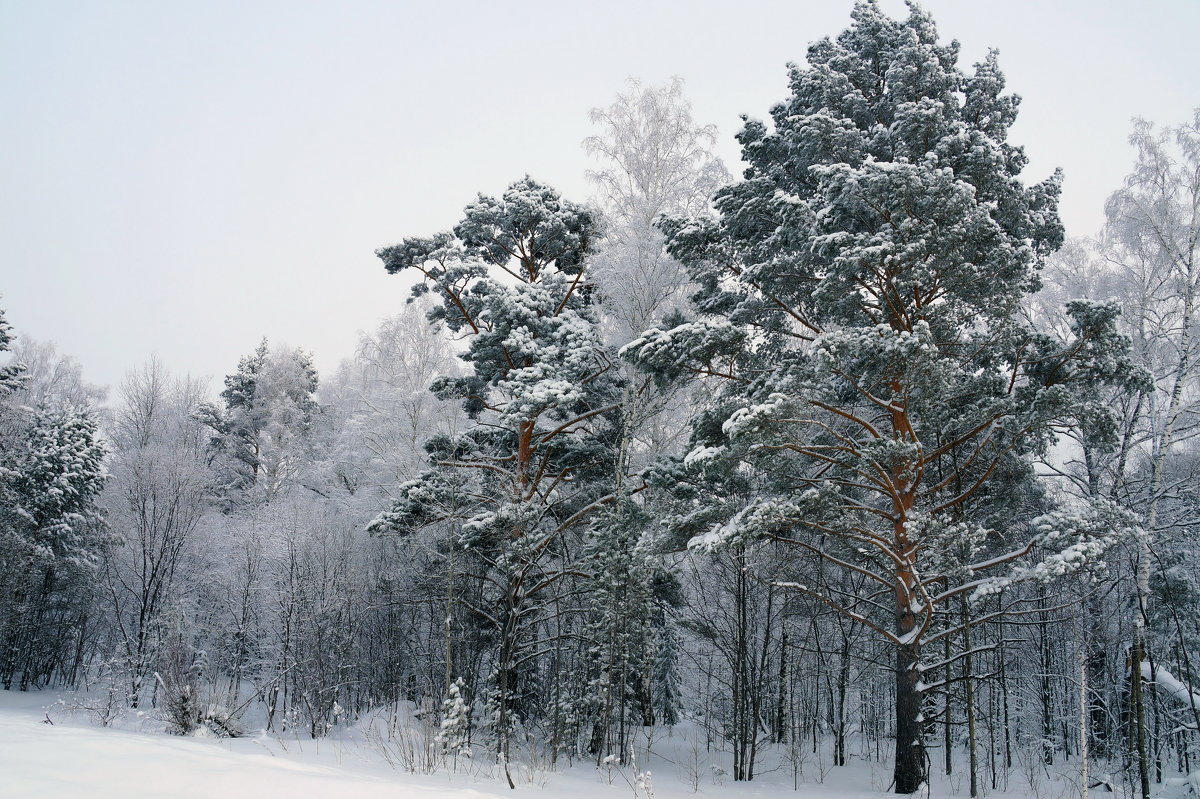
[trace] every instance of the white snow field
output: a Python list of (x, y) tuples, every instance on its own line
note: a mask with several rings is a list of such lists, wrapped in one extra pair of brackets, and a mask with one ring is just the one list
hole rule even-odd
[[(485, 799), (513, 796), (492, 765), (475, 762), (467, 773), (414, 774), (394, 765), (378, 747), (353, 736), (315, 741), (304, 738), (279, 739), (262, 735), (236, 739), (190, 738), (101, 727), (89, 722), (85, 714), (67, 713), (55, 694), (0, 691), (0, 797), (119, 799), (304, 799), (317, 797), (335, 799)], [(523, 797), (585, 799), (680, 799), (697, 796), (775, 799), (879, 799), (886, 796), (887, 768), (881, 763), (856, 762), (840, 770), (809, 761), (803, 778), (793, 784), (794, 770), (778, 765), (750, 783), (733, 783), (683, 736), (656, 741), (649, 765), (651, 776), (640, 778), (635, 769), (597, 769), (593, 763), (552, 771), (514, 764), (517, 793)], [(1081, 794), (1071, 780), (1055, 780), (1031, 789), (1014, 773), (1008, 790), (986, 793), (994, 799), (1064, 799)], [(966, 796), (966, 787), (960, 783), (935, 784), (929, 797)]]

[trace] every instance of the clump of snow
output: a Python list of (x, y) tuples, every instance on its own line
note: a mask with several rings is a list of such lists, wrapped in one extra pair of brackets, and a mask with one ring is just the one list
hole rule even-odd
[(685, 457), (683, 462), (686, 467), (690, 467), (697, 464), (710, 460), (720, 454), (723, 448), (719, 447), (699, 446), (688, 453)]

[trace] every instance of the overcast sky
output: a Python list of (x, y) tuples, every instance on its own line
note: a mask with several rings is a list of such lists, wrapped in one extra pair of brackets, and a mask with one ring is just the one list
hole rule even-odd
[[(87, 380), (116, 385), (124, 372), (157, 352), (173, 370), (221, 379), (263, 336), (312, 350), (323, 373), (352, 352), (358, 333), (403, 306), (407, 280), (386, 275), (372, 251), (402, 238), (449, 228), (477, 192), (493, 193), (527, 173), (580, 201), (590, 195), (581, 140), (591, 133), (587, 110), (610, 103), (630, 75), (652, 84), (682, 75), (698, 121), (719, 126), (722, 157), (737, 171), (739, 114), (766, 118), (770, 105), (786, 97), (786, 62), (803, 60), (807, 44), (848, 25), (851, 0), (764, 2), (341, 2), (59, 2), (0, 0), (0, 242), (0, 305), (20, 333), (52, 341), (82, 362)], [(960, 40), (966, 65), (998, 47), (1010, 90), (1025, 97), (1012, 140), (1027, 146), (1032, 181), (1061, 165), (1066, 174), (1062, 212), (1070, 235), (1092, 235), (1103, 221), (1102, 202), (1127, 173), (1133, 154), (1125, 141), (1134, 115), (1175, 125), (1200, 103), (1200, 74), (1194, 58), (1200, 15), (1198, 0), (926, 0), (944, 38)], [(891, 13), (903, 13), (901, 0), (881, 0)]]

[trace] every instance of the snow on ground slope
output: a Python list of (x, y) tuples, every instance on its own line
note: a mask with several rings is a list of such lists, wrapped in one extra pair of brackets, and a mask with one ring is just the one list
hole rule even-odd
[(465, 788), (410, 786), (398, 791), (397, 779), (273, 756), (265, 749), (258, 753), (228, 746), (228, 742), (146, 735), (62, 722), (51, 725), (40, 722), (36, 713), (5, 709), (0, 711), (0, 793), (6, 797), (88, 797), (92, 799), (184, 799), (213, 797), (270, 799), (274, 797), (422, 797), (452, 799), (492, 795)]
[(57, 720), (53, 725), (43, 722), (48, 696), (0, 691), (0, 797), (119, 799), (236, 799), (240, 797), (301, 799), (305, 797), (449, 799), (482, 799), (501, 795), (493, 790), (451, 785), (419, 784), (389, 769), (356, 768), (323, 762), (312, 753), (280, 754), (278, 742), (253, 738), (233, 740), (203, 739), (135, 733), (97, 727), (80, 720)]
[[(472, 774), (415, 775), (391, 767), (379, 753), (357, 741), (249, 737), (235, 740), (188, 738), (102, 728), (62, 712), (54, 695), (0, 691), (0, 797), (48, 799), (235, 799), (305, 799), (312, 797), (339, 799), (497, 799), (513, 795), (495, 774), (476, 768)], [(649, 792), (633, 773), (597, 770), (594, 765), (580, 765), (554, 773), (531, 773), (526, 766), (513, 768), (521, 784), (515, 793), (528, 799), (623, 799), (627, 798), (683, 799), (695, 796), (770, 799), (881, 799), (882, 766), (857, 763), (852, 768), (824, 770), (822, 784), (798, 784), (777, 770), (749, 783), (733, 783), (709, 773), (703, 781), (689, 780), (680, 764), (682, 754), (663, 745), (660, 750), (673, 756), (652, 760)], [(932, 797), (953, 797), (951, 786), (935, 785)], [(1074, 791), (1059, 789), (1039, 793), (1043, 798), (1071, 796)], [(990, 799), (1032, 795), (1024, 790), (990, 794)], [(44, 723), (47, 706), (54, 724)]]

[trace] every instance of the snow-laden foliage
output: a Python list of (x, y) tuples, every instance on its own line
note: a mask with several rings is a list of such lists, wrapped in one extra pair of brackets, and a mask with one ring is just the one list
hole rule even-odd
[(94, 404), (104, 392), (83, 382), (79, 366), (73, 359), (59, 356), (52, 345), (15, 339), (0, 312), (0, 353), (13, 348), (15, 361), (0, 369), (0, 680), (4, 688), (46, 685), (77, 637), (74, 629), (89, 611), (96, 566), (109, 537), (98, 501), (106, 482), (105, 458), (108, 451), (99, 433), (99, 414)]
[(60, 564), (76, 568), (93, 568), (103, 539), (101, 520), (95, 504), (107, 476), (104, 465), (105, 447), (99, 439), (96, 422), (85, 412), (71, 408), (50, 407), (35, 409), (32, 415), (27, 440), (6, 475), (12, 504), (5, 509), (8, 522), (16, 536), (17, 557), (28, 557), (38, 564)]
[(528, 178), (470, 204), (455, 229), (379, 250), (387, 271), (416, 278), (415, 303), (374, 330), (321, 388), (304, 352), (265, 345), (232, 368), (212, 405), (204, 382), (170, 376), (156, 360), (128, 375), (110, 408), (73, 359), (0, 326), (0, 687), (86, 687), (72, 702), (101, 724), (233, 737), (243, 730), (359, 740), (404, 771), (462, 770), (541, 782), (543, 770), (583, 760), (649, 794), (646, 766), (669, 760), (696, 792), (721, 781), (864, 783), (910, 792), (936, 771), (932, 792), (1025, 796), (1090, 788), (1146, 796), (1194, 771), (1198, 749), (1200, 440), (1197, 120), (1169, 128), (1134, 123), (1135, 168), (1109, 202), (1103, 236), (1059, 249), (1058, 176), (1028, 178), (1022, 149), (1009, 140), (1019, 101), (1008, 93), (994, 53), (967, 69), (918, 5), (894, 20), (869, 1), (857, 4), (849, 30), (811, 46), (806, 65), (791, 67), (788, 97), (740, 133), (748, 171), (732, 185), (712, 153), (714, 130), (694, 122), (677, 80), (660, 87), (636, 84), (593, 116), (594, 204), (578, 206)]
[(436, 739), (449, 753), (466, 757), (471, 757), (470, 735), (471, 727), (471, 709), (464, 696), (466, 683), (460, 678), (450, 684), (447, 697), (443, 702), (441, 720)]
[(89, 412), (68, 406), (42, 406), (15, 417), (16, 429), (7, 432), (15, 439), (13, 449), (4, 453), (0, 468), (0, 650), (0, 679), (8, 689), (19, 676), (20, 686), (43, 685), (51, 678), (57, 659), (67, 647), (79, 613), (86, 613), (91, 578), (108, 536), (97, 501), (107, 478), (104, 462), (106, 448), (98, 436), (96, 421)]
[(924, 781), (919, 692), (909, 678), (923, 639), (941, 626), (942, 605), (968, 589), (952, 581), (944, 540), (920, 538), (922, 530), (974, 530), (959, 523), (996, 519), (961, 552), (967, 571), (995, 567), (1021, 556), (1030, 537), (1028, 510), (997, 514), (999, 506), (1031, 490), (1019, 456), (1049, 448), (1055, 424), (1083, 415), (1108, 413), (1092, 386), (1140, 383), (1115, 324), (1115, 307), (1077, 302), (1068, 307), (1073, 337), (1061, 344), (1031, 329), (1020, 312), (1024, 298), (1038, 287), (1041, 262), (1063, 242), (1057, 211), (1059, 174), (1028, 186), (1020, 176), (1028, 158), (1006, 135), (1017, 111), (992, 53), (968, 73), (957, 67), (958, 43), (941, 44), (931, 17), (914, 4), (905, 20), (890, 19), (872, 2), (858, 3), (849, 30), (810, 46), (807, 66), (790, 69), (790, 96), (772, 108), (770, 124), (750, 119), (740, 133), (746, 176), (715, 195), (719, 218), (666, 219), (667, 248), (691, 270), (699, 319), (644, 333), (623, 352), (665, 380), (699, 374), (723, 381), (717, 401), (693, 427), (693, 448), (718, 455), (688, 465), (717, 492), (742, 498), (724, 504), (732, 514), (692, 540), (705, 546), (769, 537), (866, 579), (896, 596), (894, 603), (859, 604), (824, 594), (801, 579), (793, 587), (870, 625), (898, 649), (896, 790), (909, 793)]
[(527, 177), (511, 185), (499, 198), (481, 196), (468, 206), (454, 232), (400, 243), (377, 251), (389, 274), (411, 269), (421, 276), (413, 296), (431, 294), (439, 301), (428, 318), (465, 338), (466, 375), (437, 378), (430, 388), (441, 399), (457, 399), (474, 423), (460, 434), (429, 439), (430, 471), (403, 486), (394, 504), (369, 525), (372, 532), (412, 534), (431, 525), (457, 525), (460, 531), (450, 546), (466, 550), (491, 589), (470, 610), (493, 627), (499, 639), (488, 696), (488, 713), (501, 763), (507, 763), (509, 741), (519, 722), (533, 719), (522, 697), (528, 690), (527, 665), (545, 600), (563, 588), (558, 583), (577, 571), (567, 543), (595, 511), (617, 498), (610, 490), (618, 470), (615, 443), (621, 385), (611, 357), (602, 341), (587, 268), (595, 225), (592, 213)]
[(1030, 543), (1042, 556), (1031, 563), (1018, 565), (1008, 574), (981, 579), (969, 596), (970, 601), (978, 601), (999, 593), (1018, 582), (1029, 581), (1047, 583), (1087, 567), (1102, 571), (1106, 565), (1103, 556), (1118, 543), (1135, 539), (1146, 535), (1133, 514), (1116, 503), (1100, 498), (1082, 510), (1057, 511), (1035, 518), (1032, 523), (1035, 534)]
[(252, 355), (242, 358), (235, 373), (225, 377), (225, 389), (221, 392), (222, 406), (204, 402), (197, 409), (197, 418), (212, 430), (211, 447), (222, 464), (222, 490), (226, 502), (232, 505), (250, 500), (268, 498), (278, 493), (301, 464), (307, 439), (318, 407), (314, 397), (319, 382), (310, 356), (301, 350), (279, 349), (271, 351), (265, 338)]
[[(18, 362), (6, 364), (0, 368), (0, 396), (6, 395), (17, 389), (21, 384), (22, 380), (21, 376), (25, 369), (23, 364)], [(0, 312), (0, 354), (8, 352), (14, 339), (11, 326), (7, 322), (1, 309)]]

